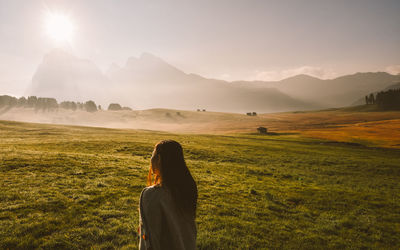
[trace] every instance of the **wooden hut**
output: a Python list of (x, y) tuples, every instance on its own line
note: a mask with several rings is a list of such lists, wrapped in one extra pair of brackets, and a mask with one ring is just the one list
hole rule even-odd
[(267, 134), (267, 128), (263, 127), (258, 127), (257, 130), (260, 134)]

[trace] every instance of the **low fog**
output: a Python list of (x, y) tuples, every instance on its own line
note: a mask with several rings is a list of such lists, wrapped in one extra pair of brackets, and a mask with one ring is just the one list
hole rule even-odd
[(249, 116), (242, 114), (211, 112), (206, 110), (194, 111), (182, 111), (166, 109), (132, 110), (109, 111), (101, 110), (94, 112), (89, 112), (82, 110), (78, 110), (74, 111), (60, 108), (56, 110), (50, 111), (37, 110), (30, 108), (12, 107), (14, 108), (0, 108), (0, 120), (54, 124), (115, 128), (132, 129), (140, 129), (161, 131), (190, 133), (193, 132), (197, 133), (244, 132), (254, 132), (256, 128), (267, 121), (272, 119), (261, 116)]

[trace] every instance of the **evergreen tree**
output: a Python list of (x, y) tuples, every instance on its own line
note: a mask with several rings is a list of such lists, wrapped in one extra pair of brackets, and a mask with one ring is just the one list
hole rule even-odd
[(385, 110), (400, 110), (400, 89), (394, 89), (396, 90), (391, 89), (391, 90), (379, 92), (376, 97), (376, 103), (380, 109)]

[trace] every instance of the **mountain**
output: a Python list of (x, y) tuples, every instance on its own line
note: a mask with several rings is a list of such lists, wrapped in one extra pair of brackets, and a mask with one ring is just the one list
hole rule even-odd
[(198, 108), (210, 110), (232, 112), (266, 112), (283, 111), (315, 108), (315, 106), (304, 101), (300, 101), (285, 94), (274, 88), (257, 89), (247, 86), (237, 86), (231, 83), (224, 81), (204, 78), (194, 74), (187, 74), (157, 57), (148, 53), (144, 53), (138, 58), (130, 57), (124, 66), (111, 65), (106, 76), (92, 62), (78, 58), (67, 52), (59, 49), (52, 51), (46, 55), (33, 77), (31, 86), (28, 92), (31, 95), (55, 97), (59, 100), (83, 100), (92, 99), (99, 103), (104, 105), (110, 102), (115, 102), (141, 109), (154, 108), (168, 108), (193, 110)]
[(146, 52), (139, 57), (130, 57), (124, 65), (112, 64), (105, 75), (91, 61), (78, 58), (68, 52), (57, 49), (46, 55), (32, 79), (32, 85), (28, 93), (32, 95), (55, 97), (59, 100), (70, 100), (79, 101), (92, 99), (98, 103), (105, 105), (111, 102), (116, 102), (139, 109), (160, 108), (185, 109), (189, 110), (200, 109), (229, 112), (271, 112), (318, 109), (323, 108), (348, 106), (359, 97), (386, 87), (400, 80), (400, 75), (395, 76), (385, 73), (359, 73), (328, 80), (323, 80), (306, 75), (299, 75), (275, 82), (252, 81), (242, 81), (230, 82), (214, 79), (210, 79), (194, 74), (188, 74), (164, 61), (160, 58)]
[(41, 63), (33, 76), (31, 85), (27, 91), (27, 94), (55, 98), (59, 100), (67, 100), (82, 101), (90, 99), (102, 98), (106, 95), (108, 95), (107, 89), (111, 84), (110, 80), (105, 76), (95, 64), (88, 60), (78, 58), (67, 52), (61, 49), (55, 49), (45, 55)]
[[(331, 80), (326, 80), (328, 86), (324, 86), (327, 87), (322, 89), (319, 91), (325, 94), (325, 99), (333, 103), (335, 99), (336, 100), (340, 101), (343, 106), (347, 106), (352, 104), (357, 97), (361, 96), (365, 96), (366, 94), (380, 90), (395, 83), (395, 82), (400, 81), (400, 76), (391, 75), (385, 72), (369, 72), (367, 73), (358, 73), (351, 75), (344, 76)], [(326, 93), (330, 93), (328, 97)]]
[(145, 108), (165, 107), (179, 109), (196, 109), (198, 108), (230, 112), (244, 112), (252, 111), (263, 112), (284, 111), (296, 109), (311, 109), (315, 107), (307, 102), (297, 100), (273, 88), (264, 88), (261, 90), (246, 86), (238, 86), (222, 80), (209, 79), (193, 74), (187, 74), (180, 70), (170, 65), (161, 59), (151, 54), (146, 53), (137, 58), (129, 58), (125, 66), (119, 70), (110, 75), (110, 79), (118, 86), (123, 86), (122, 90), (124, 93), (129, 92), (129, 97), (125, 96), (121, 93), (120, 97), (126, 102), (130, 101), (127, 99), (135, 100), (136, 105)]
[(305, 75), (299, 75), (278, 81), (272, 82), (264, 82), (260, 81), (256, 82), (248, 82), (240, 81), (234, 83), (241, 86), (248, 85), (259, 88), (268, 87), (273, 87), (294, 98), (320, 104), (321, 106), (328, 107), (342, 107), (350, 105), (361, 96), (380, 90), (400, 80), (400, 75), (393, 75), (383, 72), (379, 72), (373, 73), (370, 72), (366, 73), (358, 73), (351, 75), (342, 76), (334, 79), (324, 80)]

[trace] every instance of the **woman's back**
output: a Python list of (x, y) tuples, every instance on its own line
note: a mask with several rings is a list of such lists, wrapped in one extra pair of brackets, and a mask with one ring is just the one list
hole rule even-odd
[(145, 188), (142, 192), (140, 199), (140, 224), (141, 230), (140, 245), (140, 249), (147, 249), (150, 245), (152, 249), (195, 249), (196, 243), (196, 231), (195, 219), (187, 216), (184, 216), (173, 201), (171, 194), (168, 189), (159, 185), (154, 185)]

